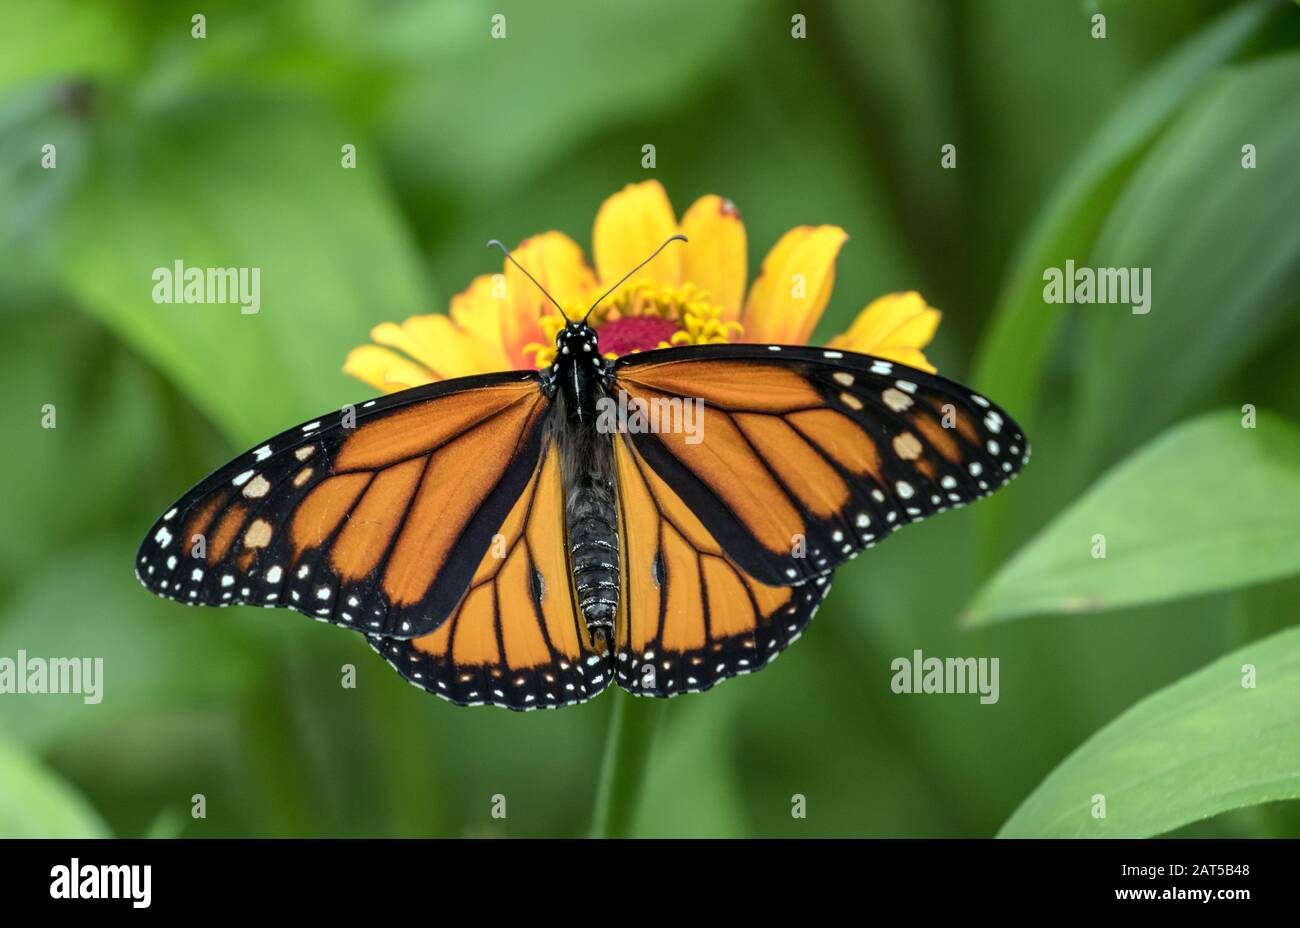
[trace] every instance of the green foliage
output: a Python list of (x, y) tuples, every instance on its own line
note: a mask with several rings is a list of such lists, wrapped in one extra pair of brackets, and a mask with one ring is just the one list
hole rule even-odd
[[(257, 96), (216, 94), (118, 114), (95, 151), (94, 175), (68, 209), (55, 241), (57, 268), (71, 295), (165, 371), (229, 434), (248, 444), (285, 427), (282, 409), (293, 409), (301, 417), (356, 399), (360, 391), (339, 375), (338, 364), (374, 319), (403, 316), (431, 302), (410, 243), (374, 168), (341, 171), (341, 141), (354, 137), (335, 120), (313, 108)], [(258, 267), (262, 297), (256, 314), (244, 314), (239, 306), (207, 307), (161, 304), (141, 313), (141, 268), (172, 268), (177, 260), (189, 267)], [(195, 364), (195, 346), (220, 346), (222, 363)], [(262, 401), (271, 390), (282, 397), (276, 406)], [(322, 371), (321, 358), (333, 362)]]
[(1009, 560), (975, 597), (964, 617), (971, 625), (1035, 614), (1093, 612), (1236, 588), (1300, 572), (1300, 428), (1273, 415), (1261, 414), (1246, 427), (1244, 414), (1231, 412), (1204, 416), (1170, 430), (1106, 474)]
[(0, 737), (0, 836), (23, 838), (95, 838), (108, 836), (107, 828), (97, 814), (79, 794), (14, 745)]
[[(1151, 433), (1209, 394), (1214, 385), (1293, 321), (1300, 284), (1300, 228), (1289, 205), (1300, 200), (1300, 123), (1276, 118), (1279, 112), (1300, 98), (1300, 55), (1299, 51), (1239, 67), (1219, 77), (1180, 114), (1143, 161), (1105, 221), (1092, 253), (1092, 265), (1151, 267), (1154, 284), (1150, 315), (1092, 314), (1087, 321), (1083, 364), (1123, 375), (1087, 379), (1083, 397), (1083, 439), (1102, 457), (1131, 448), (1136, 438)], [(1268, 155), (1252, 169), (1241, 168), (1244, 144)]]
[[(0, 655), (12, 657), (22, 648), (31, 656), (90, 656), (104, 659), (104, 701), (88, 707), (79, 695), (8, 695), (0, 700), (0, 725), (24, 741), (36, 745), (60, 744), (94, 728), (157, 713), (173, 713), (239, 692), (249, 683), (251, 655), (241, 649), (237, 629), (220, 629), (187, 611), (178, 616), (165, 602), (142, 599), (131, 571), (123, 571), (122, 551), (130, 551), (134, 538), (109, 537), (95, 542), (88, 550), (69, 549), (67, 563), (34, 573), (19, 595), (0, 610)], [(96, 610), (109, 621), (76, 620), (86, 612), (86, 592), (93, 591)]]
[(980, 350), (974, 373), (985, 390), (1019, 409), (1021, 423), (1031, 429), (1052, 341), (1064, 322), (1064, 314), (1043, 312), (1043, 269), (1087, 256), (1125, 181), (1131, 176), (1133, 159), (1187, 97), (1246, 43), (1272, 7), (1266, 2), (1242, 4), (1223, 15), (1153, 69), (1094, 134), (1088, 146), (1058, 184), (1047, 206), (1027, 235)]
[[(1296, 713), (1295, 695), (1300, 686), (1300, 629), (1293, 629), (1250, 644), (1145, 699), (1094, 735), (1061, 763), (1013, 814), (999, 834), (1003, 837), (1097, 837), (1126, 838), (1154, 836), (1231, 809), (1286, 799), (1300, 798), (1300, 715)], [(1102, 808), (1094, 797), (1104, 797), (1104, 817), (1093, 813)]]
[(0, 90), (8, 90), (33, 80), (65, 78), (70, 73), (84, 78), (113, 77), (125, 71), (134, 56), (129, 34), (116, 20), (112, 10), (91, 0), (14, 0), (5, 11), (5, 53), (0, 59)]
[[(0, 8), (0, 424), (14, 451), (0, 460), (7, 501), (0, 525), (0, 653), (103, 657), (105, 700), (0, 693), (0, 835), (576, 835), (598, 830), (647, 836), (972, 835), (1042, 833), (1296, 834), (1295, 795), (1295, 635), (1300, 397), (1300, 238), (1293, 214), (1300, 195), (1300, 9), (1267, 1), (1123, 0), (1107, 4), (1108, 38), (1095, 41), (1080, 4), (989, 0), (827, 0), (807, 7), (808, 39), (790, 38), (791, 9), (767, 0), (690, 3), (395, 2), (214, 0), (205, 6), (207, 38), (191, 38), (191, 11), (143, 1), (17, 0)], [(679, 212), (705, 192), (731, 197), (746, 220), (751, 278), (769, 246), (792, 225), (831, 222), (850, 231), (818, 338), (833, 336), (878, 294), (916, 288), (946, 313), (930, 358), (1021, 418), (1035, 447), (1027, 473), (994, 499), (907, 530), (843, 569), (809, 634), (770, 667), (707, 694), (652, 706), (626, 699), (610, 741), (616, 696), (554, 714), (455, 709), (406, 686), (358, 638), (279, 611), (184, 609), (146, 594), (131, 576), (135, 544), (159, 509), (208, 471), (262, 437), (372, 392), (340, 369), (375, 324), (442, 309), (474, 277), (500, 266), (482, 244), (560, 228), (589, 249), (592, 219), (606, 195), (650, 175), (663, 180)], [(892, 694), (889, 661), (914, 651), (1002, 658), (1002, 700)], [(1153, 269), (1152, 311), (1042, 303), (1042, 271), (1065, 261)], [(184, 264), (259, 267), (262, 307), (155, 304), (153, 268)], [(1235, 411), (1247, 403), (1268, 411), (1247, 431)], [(1259, 667), (1258, 689), (1239, 688), (1243, 662)], [(1096, 792), (1108, 793), (1108, 819), (1087, 815)], [(1090, 557), (1092, 534), (1107, 535), (1107, 559)], [(957, 146), (957, 168), (940, 168), (943, 145)], [(340, 167), (345, 144), (357, 146), (357, 169)], [(507, 16), (507, 38), (490, 37), (496, 13)], [(1245, 143), (1258, 149), (1257, 168), (1240, 166)], [(643, 145), (656, 146), (655, 171), (641, 168)], [(190, 817), (194, 795), (207, 797), (207, 818)], [(41, 168), (42, 146), (53, 144), (58, 168)]]

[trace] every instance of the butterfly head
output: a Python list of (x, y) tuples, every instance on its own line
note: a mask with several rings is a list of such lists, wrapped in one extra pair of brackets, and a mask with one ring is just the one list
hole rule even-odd
[(592, 327), (582, 322), (569, 322), (557, 334), (556, 339), (557, 363), (563, 363), (567, 361), (575, 361), (580, 364), (585, 362), (597, 367), (602, 366), (597, 334)]

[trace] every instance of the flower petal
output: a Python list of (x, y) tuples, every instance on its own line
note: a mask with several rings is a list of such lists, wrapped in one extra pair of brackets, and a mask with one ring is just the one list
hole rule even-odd
[(372, 339), (376, 344), (394, 349), (404, 354), (432, 372), (436, 371), (441, 353), (440, 346), (435, 342), (425, 340), (427, 329), (417, 324), (417, 320), (428, 318), (428, 316), (413, 316), (401, 323), (383, 322), (372, 328), (370, 334)]
[(345, 362), (343, 371), (384, 392), (390, 393), (431, 382), (435, 379), (431, 372), (388, 349), (374, 345), (363, 345), (351, 350)]
[(733, 203), (715, 195), (707, 195), (697, 200), (682, 217), (681, 230), (690, 240), (682, 250), (682, 282), (694, 284), (708, 291), (713, 301), (722, 308), (721, 321), (738, 322), (747, 279), (747, 243), (744, 225)]
[[(578, 245), (570, 237), (558, 232), (549, 232), (526, 239), (511, 255), (568, 311), (589, 301), (595, 289), (595, 278)], [(532, 367), (523, 353), (524, 345), (546, 341), (540, 322), (541, 316), (558, 314), (554, 306), (518, 268), (507, 262), (505, 266), (505, 303), (501, 315), (501, 341), (511, 369)]]
[(878, 298), (865, 307), (847, 331), (831, 340), (829, 346), (881, 357), (934, 373), (936, 368), (928, 362), (921, 350), (931, 342), (943, 314), (926, 303), (919, 293), (910, 291), (885, 295)]
[[(663, 187), (658, 181), (652, 180), (637, 184), (631, 184), (605, 201), (596, 215), (593, 233), (593, 245), (596, 268), (603, 286), (609, 287), (646, 258), (669, 237), (679, 232), (671, 204)], [(682, 245), (676, 245), (667, 249), (629, 281), (649, 280), (662, 285), (675, 286), (682, 282)]]
[[(479, 338), (484, 344), (493, 345), (500, 351), (503, 362), (505, 357), (504, 347), (501, 340), (502, 328), (501, 320), (505, 307), (504, 275), (484, 275), (474, 277), (468, 288), (451, 298), (449, 314), (453, 321), (463, 329)], [(502, 285), (498, 288), (497, 284), (498, 278)]]
[(745, 341), (793, 344), (806, 344), (829, 299), (834, 281), (836, 258), (847, 234), (837, 226), (802, 226), (790, 230), (775, 245), (764, 260), (760, 274), (750, 291), (742, 319)]
[[(424, 346), (436, 346), (436, 353), (431, 357), (412, 355), (439, 378), (453, 378), (509, 369), (509, 364), (499, 344), (485, 343), (476, 336), (460, 327), (449, 317), (439, 314), (411, 317), (401, 327), (415, 341)], [(371, 333), (377, 343), (386, 344), (377, 334)]]

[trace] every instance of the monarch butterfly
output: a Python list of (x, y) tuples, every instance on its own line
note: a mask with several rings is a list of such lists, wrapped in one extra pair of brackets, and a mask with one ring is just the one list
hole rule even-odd
[[(583, 703), (614, 682), (633, 693), (660, 697), (707, 689), (722, 679), (760, 669), (800, 636), (828, 591), (833, 569), (904, 525), (989, 494), (1016, 474), (1030, 454), (1022, 432), (1007, 414), (982, 396), (950, 380), (880, 358), (803, 346), (736, 344), (666, 348), (606, 359), (593, 328), (565, 317), (553, 365), (543, 370), (503, 372), (437, 382), (365, 402), (291, 428), (241, 455), (187, 492), (154, 523), (137, 554), (137, 576), (150, 591), (188, 604), (286, 607), (358, 631), (409, 682), (460, 705), (491, 704), (521, 710)], [(603, 428), (597, 411), (617, 394), (626, 409), (702, 402), (704, 427), (695, 438), (671, 429)], [(598, 304), (680, 235), (671, 238), (592, 305)]]

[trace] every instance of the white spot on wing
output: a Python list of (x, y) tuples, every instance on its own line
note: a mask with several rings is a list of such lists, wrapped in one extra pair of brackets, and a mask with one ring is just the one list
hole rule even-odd
[(891, 387), (882, 392), (882, 399), (889, 408), (895, 412), (901, 412), (906, 410), (912, 406), (913, 402), (910, 396), (901, 391)]

